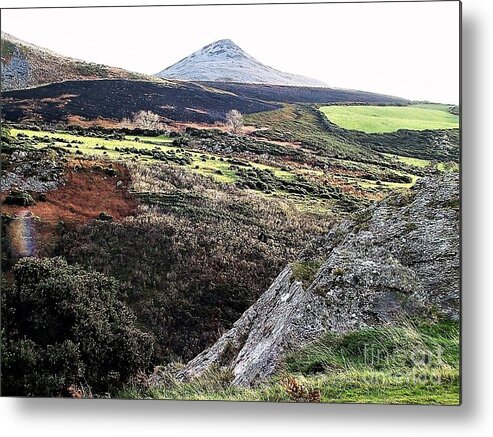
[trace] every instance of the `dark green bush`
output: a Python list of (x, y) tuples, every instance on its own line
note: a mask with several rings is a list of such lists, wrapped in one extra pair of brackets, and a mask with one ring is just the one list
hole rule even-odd
[(23, 206), (27, 206), (34, 205), (35, 201), (29, 193), (21, 191), (13, 190), (7, 194), (4, 201), (6, 204)]
[(153, 337), (137, 329), (134, 315), (120, 300), (123, 293), (116, 281), (99, 273), (84, 270), (77, 266), (69, 266), (63, 258), (42, 259), (24, 258), (13, 268), (14, 280), (12, 285), (2, 287), (2, 391), (4, 395), (34, 396), (57, 396), (70, 385), (89, 386), (94, 394), (117, 391), (131, 377), (148, 366), (153, 348)]

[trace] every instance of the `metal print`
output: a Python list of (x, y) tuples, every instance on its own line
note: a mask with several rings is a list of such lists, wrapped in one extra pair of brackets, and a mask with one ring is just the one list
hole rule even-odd
[(1, 189), (2, 224), (1, 387), (3, 396), (250, 401), (459, 405), (460, 397), (460, 2), (430, 2), (1, 9)]

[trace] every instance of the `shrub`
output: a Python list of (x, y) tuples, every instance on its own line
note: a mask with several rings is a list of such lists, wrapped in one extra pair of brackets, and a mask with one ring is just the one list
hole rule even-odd
[(12, 190), (11, 192), (7, 194), (4, 201), (6, 204), (24, 206), (30, 206), (35, 204), (35, 200), (33, 198), (29, 193), (21, 191)]
[(117, 391), (130, 377), (148, 366), (153, 347), (152, 337), (136, 328), (134, 314), (119, 300), (123, 293), (116, 281), (99, 273), (84, 270), (77, 266), (69, 266), (63, 258), (42, 259), (24, 258), (13, 268), (14, 280), (12, 286), (2, 286), (2, 387), (4, 395), (30, 396), (58, 396), (71, 385), (89, 386), (95, 394)]
[(13, 139), (8, 128), (2, 126), (0, 132), (0, 139), (2, 144), (11, 144), (13, 141)]

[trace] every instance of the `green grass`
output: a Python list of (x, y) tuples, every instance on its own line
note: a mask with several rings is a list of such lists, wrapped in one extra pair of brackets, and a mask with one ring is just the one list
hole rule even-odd
[(293, 377), (308, 391), (320, 390), (321, 402), (342, 403), (436, 404), (441, 405), (458, 405), (460, 389), (459, 362), (459, 323), (448, 321), (442, 321), (434, 324), (407, 323), (400, 327), (367, 328), (346, 334), (329, 334), (288, 356), (280, 373), (269, 382), (254, 388), (235, 387), (230, 384), (232, 376), (227, 370), (214, 370), (200, 378), (186, 383), (176, 381), (172, 375), (161, 386), (145, 389), (130, 387), (120, 393), (119, 397), (130, 398), (257, 401), (286, 402), (292, 401), (284, 385), (285, 377)]
[[(396, 160), (412, 167), (424, 168), (429, 167), (433, 165), (433, 161), (424, 159), (420, 159), (411, 157), (395, 155), (391, 154), (383, 153), (383, 155)], [(440, 171), (448, 172), (446, 171), (455, 172), (459, 171), (459, 164), (450, 160), (449, 162), (443, 162), (435, 163), (435, 167)]]
[(459, 170), (459, 164), (455, 162), (441, 162), (437, 164), (437, 169), (441, 171), (445, 171), (458, 172)]
[(430, 160), (416, 158), (396, 155), (384, 153), (383, 155), (397, 160), (407, 165), (420, 168), (425, 168), (431, 165), (432, 161)]
[(135, 141), (135, 139), (139, 139), (140, 141), (144, 141), (144, 142), (161, 144), (164, 143), (170, 143), (174, 140), (166, 135), (162, 135), (154, 137), (142, 136), (138, 136), (130, 135), (125, 138), (131, 141)]
[[(158, 137), (132, 136), (127, 136), (124, 140), (108, 139), (101, 137), (89, 137), (59, 132), (37, 131), (12, 129), (11, 133), (14, 137), (21, 133), (30, 137), (45, 137), (62, 139), (70, 142), (79, 140), (83, 144), (71, 144), (72, 147), (67, 147), (67, 143), (54, 141), (54, 146), (69, 151), (76, 157), (78, 150), (83, 156), (96, 157), (120, 161), (125, 161), (133, 158), (139, 161), (148, 162), (157, 162), (150, 156), (131, 154), (115, 149), (121, 149), (134, 148), (138, 150), (150, 150), (170, 151), (175, 152), (178, 157), (183, 155), (179, 147), (173, 146), (171, 138), (163, 135)], [(220, 160), (221, 156), (192, 150), (187, 152), (192, 156), (192, 163), (187, 166), (193, 172), (211, 177), (215, 180), (222, 183), (234, 183), (237, 179), (236, 172), (230, 169), (231, 163), (225, 160)], [(271, 169), (277, 177), (287, 180), (294, 179), (294, 174), (278, 167), (251, 162), (251, 166), (263, 169)], [(44, 142), (38, 142), (34, 147), (45, 148), (49, 144)], [(136, 137), (140, 141), (135, 141)]]
[[(226, 161), (222, 161), (214, 156), (209, 154), (200, 154), (200, 156), (195, 156), (191, 167), (193, 172), (207, 176), (213, 177), (216, 181), (224, 183), (234, 183), (237, 179), (236, 172), (230, 169), (230, 163)], [(205, 155), (205, 161), (200, 157)]]
[(296, 142), (301, 142), (305, 146), (326, 153), (330, 156), (336, 156), (355, 159), (360, 158), (368, 159), (373, 156), (371, 151), (348, 138), (343, 138), (328, 131), (324, 125), (323, 120), (317, 109), (300, 105), (286, 105), (281, 109), (252, 114), (245, 115), (244, 118), (245, 123), (257, 126), (259, 128), (267, 128), (267, 130), (259, 132), (259, 134), (269, 140)]
[(308, 287), (313, 281), (322, 263), (322, 260), (307, 260), (303, 261), (296, 261), (291, 264), (291, 268), (292, 272), (291, 279), (301, 281), (304, 287)]
[[(78, 149), (85, 155), (98, 156), (105, 156), (111, 159), (118, 159), (124, 156), (128, 159), (128, 155), (125, 155), (115, 150), (117, 147), (126, 148), (132, 148), (150, 150), (154, 149), (156, 145), (148, 142), (140, 141), (139, 142), (129, 139), (122, 140), (108, 139), (101, 137), (89, 137), (59, 132), (37, 131), (11, 129), (11, 135), (16, 136), (20, 133), (27, 135), (29, 137), (40, 137), (59, 138), (70, 142), (75, 141), (82, 141), (84, 144), (74, 144), (69, 148), (66, 143), (54, 141), (55, 146), (71, 150), (74, 155)], [(177, 147), (159, 146), (161, 150), (173, 150)], [(35, 145), (37, 147), (45, 147), (49, 144), (40, 142)], [(99, 149), (100, 146), (104, 146), (106, 149)], [(153, 137), (146, 137), (151, 141)]]
[(320, 110), (330, 121), (345, 129), (362, 131), (368, 133), (377, 133), (394, 132), (400, 129), (418, 130), (437, 129), (451, 129), (459, 127), (459, 117), (450, 113), (447, 105), (429, 104), (418, 104), (420, 105), (400, 106), (372, 106), (350, 105), (334, 105), (321, 107)]

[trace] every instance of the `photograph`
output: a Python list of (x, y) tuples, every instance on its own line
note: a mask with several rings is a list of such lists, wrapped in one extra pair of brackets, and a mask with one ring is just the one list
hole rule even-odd
[(458, 1), (376, 2), (70, 7), (1, 7), (1, 396), (47, 398), (460, 406), (462, 398), (461, 369), (461, 34), (462, 4)]

